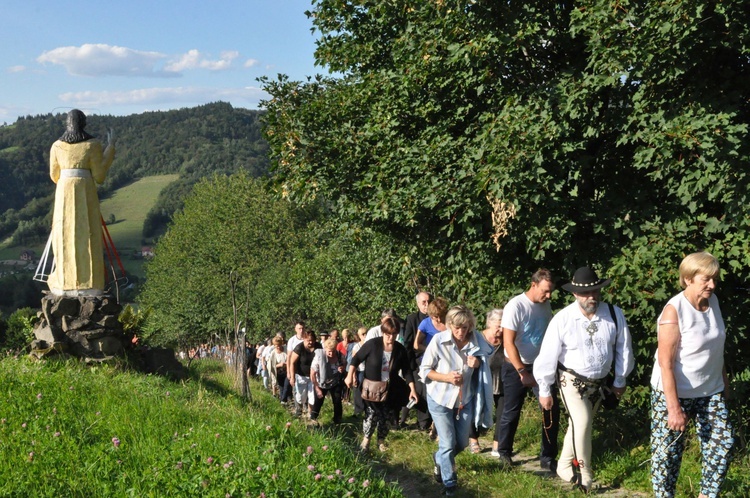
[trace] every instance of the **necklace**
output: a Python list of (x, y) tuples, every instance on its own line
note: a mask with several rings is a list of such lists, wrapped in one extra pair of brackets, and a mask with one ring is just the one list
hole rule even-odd
[(593, 339), (594, 334), (598, 331), (598, 327), (596, 323), (594, 322), (590, 322), (586, 328), (585, 330), (589, 335), (590, 339)]

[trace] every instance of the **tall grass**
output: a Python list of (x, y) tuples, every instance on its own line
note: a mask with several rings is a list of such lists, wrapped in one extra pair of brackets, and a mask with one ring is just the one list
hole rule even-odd
[(0, 361), (0, 496), (158, 497), (169, 496), (264, 496), (271, 497), (312, 496), (401, 496), (401, 492), (373, 473), (342, 441), (318, 432), (310, 432), (299, 421), (293, 421), (285, 410), (269, 396), (260, 396), (250, 405), (230, 392), (221, 363), (200, 361), (190, 380), (178, 383), (107, 366), (88, 367), (78, 364), (58, 362), (36, 363), (11, 357)]

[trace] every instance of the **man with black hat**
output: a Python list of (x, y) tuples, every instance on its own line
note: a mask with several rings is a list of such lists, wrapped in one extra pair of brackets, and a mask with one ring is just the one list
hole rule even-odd
[[(498, 415), (498, 433), (497, 450), (492, 450), (491, 455), (498, 457), (503, 467), (509, 467), (512, 463), (511, 457), (514, 439), (524, 402), (530, 389), (536, 393), (537, 386), (532, 373), (532, 365), (537, 356), (544, 335), (552, 316), (551, 306), (549, 300), (554, 289), (554, 284), (551, 272), (546, 269), (539, 269), (532, 275), (529, 289), (511, 299), (504, 308), (501, 323), (503, 334), (505, 361), (502, 366), (502, 378), (504, 394), (504, 403), (502, 415)], [(540, 465), (543, 470), (555, 472), (558, 447), (557, 438), (559, 427), (559, 405), (555, 402), (550, 410), (545, 412), (540, 429), (541, 437)]]
[(601, 289), (610, 284), (610, 279), (600, 279), (594, 270), (584, 266), (576, 271), (571, 282), (563, 285), (563, 289), (573, 293), (575, 301), (557, 313), (551, 321), (544, 336), (539, 354), (534, 363), (534, 375), (539, 387), (539, 401), (543, 408), (549, 409), (556, 400), (551, 389), (558, 382), (561, 397), (568, 413), (569, 423), (556, 471), (559, 477), (586, 491), (590, 490), (593, 479), (591, 448), (593, 416), (602, 398), (601, 390), (604, 379), (614, 365), (614, 382), (612, 390), (618, 398), (625, 392), (627, 378), (634, 366), (630, 333), (621, 308), (601, 302)]

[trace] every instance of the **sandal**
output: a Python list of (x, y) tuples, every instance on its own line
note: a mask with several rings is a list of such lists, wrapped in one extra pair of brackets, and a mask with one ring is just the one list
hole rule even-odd
[(470, 450), (472, 454), (477, 454), (481, 453), (481, 448), (476, 440), (469, 443), (470, 449)]

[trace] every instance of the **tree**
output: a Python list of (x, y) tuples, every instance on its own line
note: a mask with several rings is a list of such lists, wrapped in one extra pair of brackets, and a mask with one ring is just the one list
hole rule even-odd
[(11, 314), (7, 321), (4, 341), (3, 346), (4, 350), (18, 351), (26, 349), (31, 343), (33, 339), (33, 326), (36, 321), (36, 310), (29, 308), (20, 308)]
[(229, 327), (232, 314), (229, 283), (230, 271), (238, 274), (237, 289), (244, 289), (248, 284), (253, 285), (266, 268), (271, 265), (288, 263), (291, 250), (299, 243), (298, 222), (288, 202), (273, 197), (266, 191), (262, 180), (253, 180), (243, 172), (231, 176), (217, 176), (197, 184), (181, 212), (176, 215), (170, 229), (160, 240), (155, 250), (155, 257), (147, 266), (147, 280), (139, 301), (143, 306), (153, 310), (147, 325), (153, 341), (158, 343), (175, 344), (182, 340), (193, 342), (205, 340), (213, 334), (224, 331)]
[[(667, 2), (590, 0), (581, 2), (506, 2), (443, 0), (434, 2), (318, 0), (309, 14), (320, 34), (315, 61), (340, 75), (297, 82), (284, 77), (265, 81), (267, 135), (279, 184), (286, 196), (299, 203), (329, 201), (333, 211), (401, 243), (399, 256), (424, 270), (423, 278), (442, 274), (442, 289), (477, 308), (490, 303), (497, 305), (524, 286), (532, 269), (545, 265), (564, 278), (586, 263), (612, 275), (611, 299), (625, 308), (639, 346), (640, 375), (653, 360), (653, 323), (667, 296), (676, 291), (676, 266), (686, 253), (707, 248), (725, 264), (723, 304), (728, 309), (745, 309), (749, 299), (741, 284), (750, 276), (747, 204), (750, 104), (746, 82), (750, 80), (750, 15), (743, 2)], [(747, 317), (729, 316), (735, 342), (746, 337)], [(728, 347), (731, 362), (738, 363), (737, 348)]]

